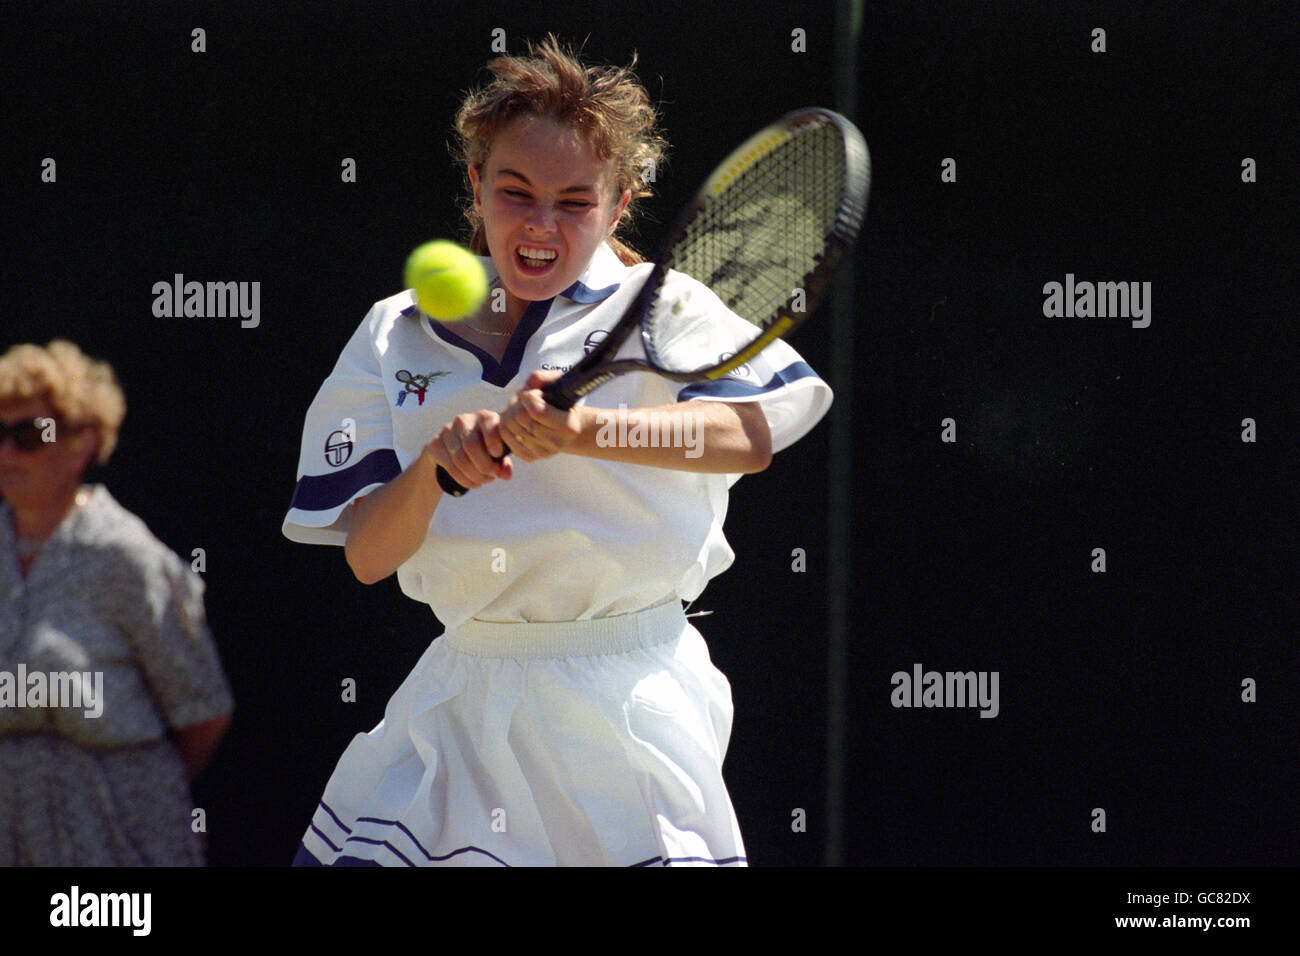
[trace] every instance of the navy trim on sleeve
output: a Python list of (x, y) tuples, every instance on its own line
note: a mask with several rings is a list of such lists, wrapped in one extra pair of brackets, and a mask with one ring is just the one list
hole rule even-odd
[(728, 377), (706, 382), (690, 384), (677, 394), (677, 401), (684, 401), (703, 396), (714, 398), (747, 398), (773, 391), (786, 386), (799, 379), (809, 377), (818, 378), (817, 373), (806, 363), (801, 361), (793, 363), (778, 371), (763, 385), (753, 385)]
[(339, 472), (316, 476), (304, 475), (297, 483), (290, 508), (306, 511), (327, 511), (348, 501), (357, 491), (371, 484), (387, 482), (401, 473), (401, 468), (396, 455), (392, 449), (378, 449), (371, 452), (355, 464)]

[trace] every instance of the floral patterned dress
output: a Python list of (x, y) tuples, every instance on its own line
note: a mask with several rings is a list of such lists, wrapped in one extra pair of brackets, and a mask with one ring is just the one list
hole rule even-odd
[(181, 757), (168, 732), (230, 713), (234, 703), (203, 611), (203, 581), (101, 486), (93, 486), (42, 546), (25, 579), (21, 574), (9, 506), (0, 503), (0, 866), (203, 865), (202, 847), (191, 823), (192, 801)]

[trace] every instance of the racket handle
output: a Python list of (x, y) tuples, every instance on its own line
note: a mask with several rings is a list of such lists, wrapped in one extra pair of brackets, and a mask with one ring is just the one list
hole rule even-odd
[(554, 408), (561, 411), (569, 411), (576, 403), (576, 399), (567, 393), (554, 390), (549, 386), (542, 390), (543, 396), (549, 405)]
[[(463, 496), (468, 490), (455, 481), (443, 467), (439, 465), (436, 474), (438, 484), (445, 493), (454, 497)], [(502, 456), (494, 458), (494, 461), (501, 461), (506, 455), (510, 454), (510, 448), (503, 443), (503, 452)]]
[(468, 490), (455, 481), (443, 467), (439, 465), (436, 472), (437, 481), (441, 489), (448, 495), (455, 497), (463, 496)]

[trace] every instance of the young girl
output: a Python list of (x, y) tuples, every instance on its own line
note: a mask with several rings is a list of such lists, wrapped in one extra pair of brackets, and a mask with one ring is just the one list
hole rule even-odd
[[(731, 689), (682, 611), (734, 557), (721, 532), (730, 485), (810, 430), (830, 405), (830, 389), (780, 340), (724, 381), (684, 387), (647, 373), (621, 376), (566, 413), (547, 406), (539, 389), (579, 360), (625, 312), (651, 268), (614, 236), (643, 190), (643, 171), (662, 159), (663, 144), (646, 91), (627, 69), (586, 67), (550, 38), (526, 57), (501, 57), (488, 64), (496, 80), (464, 101), (456, 122), (472, 197), (466, 210), (495, 291), (479, 314), (457, 323), (439, 324), (420, 313), (409, 290), (374, 305), (307, 412), (297, 486), (283, 532), (298, 542), (341, 544), (357, 579), (369, 584), (396, 572), (404, 593), (429, 605), (445, 627), (389, 702), (383, 722), (350, 743), (327, 786), (295, 862), (346, 865), (744, 865), (746, 854), (721, 771), (732, 721)], [(701, 315), (722, 315), (726, 307), (696, 280), (674, 273), (664, 289)], [(444, 496), (435, 478), (438, 465), (472, 492), (461, 499)], [(699, 342), (700, 365), (714, 362), (730, 342)], [(610, 440), (650, 433), (673, 441)], [(633, 335), (619, 357), (642, 349)]]

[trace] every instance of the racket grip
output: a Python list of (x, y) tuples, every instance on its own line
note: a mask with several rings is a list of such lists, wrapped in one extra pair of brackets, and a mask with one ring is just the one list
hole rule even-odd
[(441, 489), (448, 495), (455, 497), (463, 496), (468, 490), (455, 481), (443, 467), (439, 465), (436, 472), (437, 481)]
[[(454, 497), (464, 496), (468, 490), (455, 481), (443, 467), (439, 465), (437, 469), (436, 476), (439, 485), (443, 492)], [(510, 454), (509, 446), (503, 443), (503, 455), (493, 459), (500, 462), (505, 456)]]
[(561, 411), (569, 411), (577, 403), (577, 398), (566, 391), (561, 391), (553, 387), (559, 382), (555, 382), (543, 388), (542, 393), (543, 397), (550, 406)]

